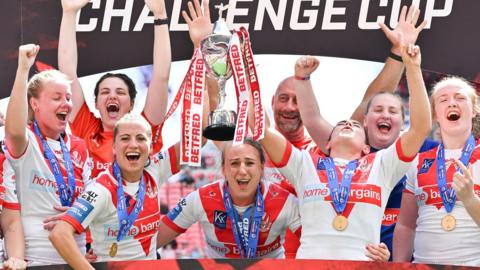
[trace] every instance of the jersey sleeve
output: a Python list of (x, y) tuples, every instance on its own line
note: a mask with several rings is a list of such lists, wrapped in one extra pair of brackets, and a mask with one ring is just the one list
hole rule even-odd
[(99, 183), (94, 183), (89, 185), (85, 190), (77, 199), (62, 218), (62, 219), (72, 225), (75, 229), (77, 233), (82, 233), (94, 219), (100, 217), (107, 207), (109, 202), (112, 200), (111, 195), (108, 190), (102, 187)]
[(396, 139), (398, 140), (393, 144), (387, 148), (376, 153), (380, 156), (380, 171), (380, 179), (383, 179), (383, 183), (387, 188), (392, 189), (402, 178), (407, 172), (416, 162), (418, 155), (416, 155), (413, 157), (408, 157), (404, 155), (401, 146), (400, 139)]
[(15, 179), (15, 174), (13, 169), (10, 164), (7, 160), (3, 160), (3, 169), (2, 174), (4, 190), (3, 205), (4, 207), (9, 209), (12, 210), (20, 210), (20, 206), (17, 195)]
[(407, 179), (406, 180), (405, 188), (404, 192), (408, 192), (414, 194), (415, 194), (417, 187), (417, 175), (418, 171), (417, 166), (412, 166), (408, 171), (406, 174)]
[(154, 177), (156, 182), (159, 187), (170, 177), (175, 174), (179, 172), (179, 168), (177, 163), (175, 147), (171, 146), (166, 150), (162, 151), (150, 156), (150, 163), (145, 169)]
[(186, 231), (189, 227), (199, 220), (200, 213), (201, 209), (201, 202), (198, 190), (196, 190), (187, 195), (185, 198), (182, 198), (175, 208), (172, 209), (167, 215), (162, 218), (162, 221), (170, 228), (178, 233), (182, 233)]
[(288, 143), (284, 154), (281, 162), (274, 164), (278, 169), (283, 176), (288, 179), (298, 192), (299, 188), (299, 179), (301, 179), (303, 172), (302, 168), (302, 164), (307, 164), (304, 162), (312, 162), (310, 156), (306, 150), (300, 150), (294, 147), (289, 143)]

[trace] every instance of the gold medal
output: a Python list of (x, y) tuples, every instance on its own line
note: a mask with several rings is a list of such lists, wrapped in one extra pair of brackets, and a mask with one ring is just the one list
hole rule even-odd
[(335, 230), (339, 231), (343, 231), (347, 228), (348, 224), (348, 220), (345, 216), (341, 215), (337, 215), (333, 220), (333, 222), (332, 224)]
[(441, 223), (442, 229), (446, 231), (451, 231), (455, 229), (456, 225), (456, 220), (454, 216), (450, 214), (448, 214), (442, 218)]
[(115, 242), (113, 243), (111, 244), (113, 245), (111, 245), (109, 253), (110, 257), (115, 257), (117, 255), (118, 247), (117, 243)]

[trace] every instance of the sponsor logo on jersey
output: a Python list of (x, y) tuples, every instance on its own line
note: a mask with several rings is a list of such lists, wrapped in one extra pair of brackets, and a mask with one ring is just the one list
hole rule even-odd
[(227, 217), (227, 213), (222, 211), (215, 210), (214, 213), (214, 226), (220, 229), (226, 229)]
[(83, 193), (82, 192), (81, 198), (85, 200), (90, 203), (92, 203), (96, 202), (96, 198), (98, 197), (98, 194), (93, 191), (87, 191)]
[(434, 163), (435, 159), (424, 159), (422, 163), (421, 167), (418, 173), (419, 174), (423, 174), (428, 172), (430, 168), (433, 164)]
[[(381, 206), (381, 188), (378, 186), (370, 184), (356, 183), (352, 183), (351, 185), (349, 197), (348, 202), (351, 203), (361, 202), (375, 205), (379, 207)], [(330, 194), (330, 191), (326, 184), (320, 183), (322, 184), (317, 184), (309, 185), (305, 186), (303, 194), (303, 202), (326, 201), (332, 201)]]
[(167, 215), (170, 220), (174, 221), (178, 215), (182, 212), (184, 206), (186, 206), (186, 199), (184, 198), (182, 198), (178, 204), (177, 203), (176, 207), (171, 210)]
[(82, 198), (78, 198), (75, 202), (73, 206), (69, 208), (68, 212), (67, 210), (67, 215), (71, 216), (81, 224), (92, 210), (94, 208), (92, 204), (88, 201)]

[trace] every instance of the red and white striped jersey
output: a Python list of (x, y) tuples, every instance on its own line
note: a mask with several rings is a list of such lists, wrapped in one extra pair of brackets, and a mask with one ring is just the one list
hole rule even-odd
[[(206, 256), (210, 258), (240, 258), (240, 253), (234, 238), (231, 221), (227, 216), (223, 198), (223, 193), (224, 179), (205, 186), (191, 193), (181, 200), (175, 209), (161, 219), (163, 222), (172, 229), (179, 233), (183, 233), (188, 227), (198, 221), (201, 223), (205, 236), (207, 244)], [(286, 229), (290, 228), (293, 232), (300, 228), (300, 222), (296, 198), (287, 191), (277, 185), (263, 181), (263, 189), (264, 207), (265, 211), (260, 228), (257, 252), (257, 258), (284, 258), (283, 242)], [(234, 206), (241, 215), (247, 208)]]

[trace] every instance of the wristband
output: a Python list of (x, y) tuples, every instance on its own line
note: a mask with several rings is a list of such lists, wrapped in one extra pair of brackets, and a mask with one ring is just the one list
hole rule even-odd
[(297, 80), (301, 80), (305, 81), (310, 80), (310, 76), (302, 77), (298, 76), (294, 76), (295, 79)]
[(157, 19), (154, 20), (154, 25), (161, 25), (168, 24), (168, 16), (167, 18)]
[(390, 52), (388, 57), (389, 57), (394, 60), (401, 62), (403, 62), (403, 60), (401, 56), (396, 54), (392, 52)]

